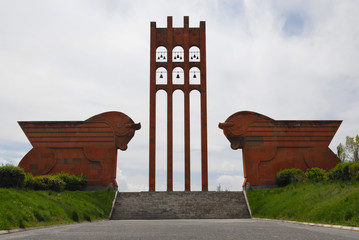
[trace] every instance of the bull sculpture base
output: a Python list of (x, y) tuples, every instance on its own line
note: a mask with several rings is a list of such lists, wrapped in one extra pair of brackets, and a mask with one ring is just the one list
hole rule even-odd
[(33, 147), (24, 157), (19, 164), (20, 167), (36, 176), (63, 172), (73, 174), (83, 174), (87, 176), (89, 186), (106, 186), (110, 184), (117, 186), (116, 179), (117, 157), (117, 149), (126, 150), (128, 142), (132, 139), (136, 130), (140, 129), (140, 123), (136, 124), (126, 115), (120, 112), (107, 112), (92, 117), (84, 121), (64, 121), (30, 122), (19, 122), (20, 126), (31, 143)]
[(309, 168), (317, 167), (329, 170), (339, 163), (339, 159), (328, 147), (342, 121), (277, 121), (263, 115), (254, 112), (242, 111), (232, 115), (223, 123), (219, 123), (219, 128), (223, 129), (224, 134), (231, 143), (232, 149), (242, 149), (243, 157), (243, 166), (245, 180), (242, 186), (274, 186), (276, 173), (281, 170), (289, 168), (298, 168), (304, 171)]

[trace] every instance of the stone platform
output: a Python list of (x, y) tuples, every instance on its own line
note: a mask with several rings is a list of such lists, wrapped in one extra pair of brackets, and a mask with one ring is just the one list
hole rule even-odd
[(241, 218), (250, 218), (250, 214), (248, 208), (244, 195), (242, 191), (234, 192), (225, 192), (140, 192), (134, 193), (126, 192), (118, 193), (115, 202), (111, 218), (112, 220), (133, 219), (218, 219)]

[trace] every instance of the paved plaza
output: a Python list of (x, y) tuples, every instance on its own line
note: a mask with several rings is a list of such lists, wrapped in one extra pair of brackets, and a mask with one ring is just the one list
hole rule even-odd
[(95, 239), (196, 239), (222, 239), (254, 239), (258, 240), (285, 239), (315, 239), (319, 240), (340, 239), (359, 239), (359, 232), (347, 230), (310, 226), (292, 223), (255, 219), (224, 219), (216, 220), (213, 219), (209, 220), (118, 220), (90, 222), (77, 224), (61, 225), (1, 235), (0, 240), (11, 239), (42, 240), (73, 239), (77, 240), (84, 239), (88, 240)]

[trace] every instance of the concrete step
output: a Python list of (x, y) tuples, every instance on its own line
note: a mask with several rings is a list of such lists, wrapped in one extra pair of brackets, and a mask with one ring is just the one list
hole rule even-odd
[(242, 191), (234, 192), (229, 192), (225, 191), (223, 192), (142, 192), (132, 193), (126, 192), (118, 193), (114, 206), (111, 219), (115, 220), (126, 219), (217, 219), (240, 218), (250, 218), (250, 215), (244, 195)]

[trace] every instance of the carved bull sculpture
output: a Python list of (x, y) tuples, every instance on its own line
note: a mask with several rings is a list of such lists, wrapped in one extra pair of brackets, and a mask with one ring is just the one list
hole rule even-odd
[(39, 121), (31, 122), (18, 122), (33, 147), (24, 157), (19, 164), (26, 172), (31, 172), (34, 176), (64, 172), (74, 174), (84, 174), (88, 177), (88, 186), (106, 186), (111, 183), (116, 186), (117, 149), (126, 150), (127, 145), (134, 135), (136, 130), (141, 128), (140, 123), (136, 124), (126, 115), (120, 112), (107, 112), (94, 116), (84, 121), (51, 121), (43, 122)]
[(242, 149), (244, 175), (245, 179), (243, 186), (249, 184), (252, 186), (262, 186), (275, 185), (275, 176), (278, 171), (288, 168), (298, 168), (305, 171), (308, 168), (317, 167), (325, 169), (331, 169), (340, 161), (337, 157), (328, 147), (331, 141), (342, 121), (277, 121), (263, 115), (254, 112), (242, 111), (232, 115), (223, 123), (219, 123), (219, 128), (223, 129), (224, 134), (230, 142), (232, 149)]

